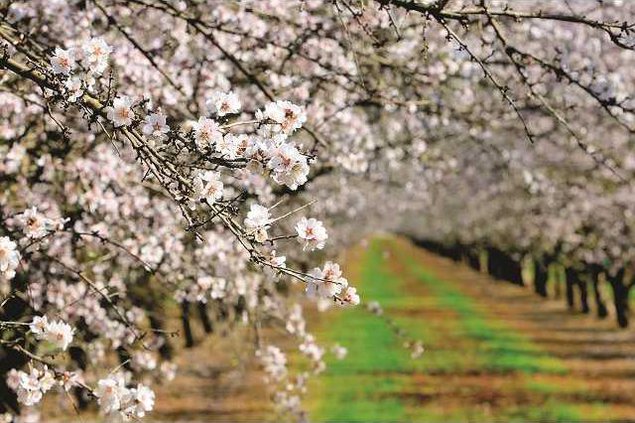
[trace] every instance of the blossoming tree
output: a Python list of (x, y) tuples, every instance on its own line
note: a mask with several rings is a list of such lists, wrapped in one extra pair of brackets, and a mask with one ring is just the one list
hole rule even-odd
[[(575, 266), (603, 264), (614, 286), (624, 290), (633, 267), (633, 111), (633, 6), (629, 3), (584, 1), (567, 7), (552, 2), (434, 1), (377, 0), (205, 2), (129, 0), (0, 2), (0, 115), (0, 222), (1, 410), (10, 417), (33, 407), (54, 387), (75, 393), (80, 401), (96, 401), (103, 413), (138, 419), (153, 409), (152, 375), (173, 376), (172, 352), (161, 307), (169, 300), (179, 303), (186, 344), (194, 343), (188, 322), (194, 305), (207, 331), (213, 328), (209, 305), (257, 330), (263, 323), (282, 325), (319, 373), (325, 351), (307, 331), (295, 294), (303, 291), (320, 305), (356, 306), (361, 299), (332, 258), (337, 250), (378, 229), (404, 230), (414, 235), (472, 246), (485, 245), (538, 257), (555, 254)], [(274, 397), (282, 410), (298, 414), (305, 376), (290, 379), (283, 350), (256, 336), (257, 353), (271, 382), (280, 388)], [(335, 345), (332, 353), (342, 358), (346, 351)], [(371, 312), (382, 315), (380, 305), (372, 303)], [(423, 348), (412, 341), (413, 356)], [(114, 371), (103, 370), (115, 357)]]

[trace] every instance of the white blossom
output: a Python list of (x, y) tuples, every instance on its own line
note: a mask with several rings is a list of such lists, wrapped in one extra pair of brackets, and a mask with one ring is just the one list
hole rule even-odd
[(109, 55), (112, 51), (112, 48), (101, 38), (91, 38), (83, 44), (82, 48), (89, 70), (98, 75), (102, 73), (106, 68)]
[(59, 383), (62, 388), (66, 391), (70, 391), (74, 387), (79, 385), (83, 382), (83, 378), (80, 372), (76, 372), (64, 371), (60, 376)]
[(119, 375), (113, 375), (107, 378), (99, 380), (95, 392), (101, 411), (105, 414), (109, 414), (113, 412), (118, 411), (121, 409), (122, 402), (128, 393), (128, 391), (125, 386), (125, 380)]
[(35, 316), (32, 320), (29, 326), (31, 333), (38, 337), (42, 337), (47, 329), (48, 325), (48, 320), (46, 316)]
[(314, 218), (308, 219), (304, 217), (296, 224), (295, 228), (299, 239), (304, 245), (303, 250), (308, 250), (323, 249), (323, 248), (328, 237), (327, 232), (322, 222)]
[(229, 133), (218, 139), (216, 146), (216, 151), (226, 158), (231, 159), (235, 159), (238, 155), (239, 149), (242, 142), (247, 140), (247, 136), (243, 134), (236, 135)]
[(332, 346), (331, 351), (335, 357), (336, 359), (341, 360), (345, 358), (348, 352), (348, 350), (344, 347), (338, 344), (336, 344)]
[(149, 137), (155, 138), (160, 140), (165, 138), (165, 136), (169, 131), (169, 127), (166, 123), (166, 117), (162, 112), (157, 112), (148, 115), (145, 119), (143, 125), (141, 129), (143, 134)]
[(73, 340), (74, 330), (70, 325), (60, 320), (49, 322), (45, 316), (41, 317), (35, 316), (30, 324), (30, 330), (36, 337), (38, 339), (46, 340), (55, 346), (63, 350), (66, 350), (68, 346)]
[(213, 93), (210, 99), (205, 103), (210, 113), (215, 113), (217, 116), (222, 117), (228, 114), (234, 114), (240, 112), (241, 108), (241, 103), (239, 97), (234, 93), (230, 91), (229, 93), (217, 92)]
[(7, 385), (16, 392), (18, 401), (27, 406), (32, 406), (40, 402), (43, 396), (55, 383), (54, 374), (45, 366), (41, 369), (32, 367), (29, 373), (19, 370), (12, 369), (7, 375)]
[(421, 341), (417, 341), (409, 345), (411, 349), (411, 357), (412, 359), (416, 359), (422, 356), (425, 351), (425, 349), (422, 342)]
[(272, 177), (277, 183), (285, 185), (293, 190), (306, 183), (308, 178), (309, 168), (306, 157), (293, 145), (289, 143), (285, 143), (271, 150), (267, 167), (273, 171)]
[(114, 98), (113, 105), (106, 108), (107, 115), (108, 119), (112, 121), (115, 127), (127, 126), (131, 125), (134, 118), (135, 118), (135, 114), (132, 109), (133, 102), (129, 97), (125, 96)]
[(203, 149), (217, 143), (223, 139), (223, 136), (220, 130), (220, 127), (216, 121), (205, 117), (200, 117), (198, 121), (193, 126), (195, 142), (199, 148)]
[(290, 134), (303, 125), (307, 118), (305, 113), (302, 108), (288, 101), (280, 101), (268, 103), (265, 107), (263, 112), (258, 117), (271, 120), (279, 125), (283, 133)]
[(27, 406), (32, 406), (40, 402), (43, 396), (42, 390), (40, 386), (38, 374), (33, 372), (36, 370), (35, 369), (30, 373), (21, 372), (18, 388), (16, 392), (18, 401)]
[(26, 155), (27, 151), (25, 147), (20, 143), (15, 143), (8, 152), (4, 158), (5, 162), (4, 171), (8, 174), (13, 174), (18, 172), (22, 164), (23, 160)]
[(18, 388), (20, 383), (20, 373), (22, 372), (14, 368), (12, 368), (7, 372), (6, 383), (8, 387), (15, 391), (17, 391)]
[(286, 268), (286, 256), (281, 256), (283, 255), (278, 256), (276, 250), (271, 248), (267, 248), (262, 251), (262, 253), (265, 259), (269, 264), (271, 266), (275, 268)]
[(267, 232), (271, 219), (269, 211), (266, 207), (256, 204), (252, 204), (246, 218), (245, 217), (244, 223), (248, 231), (254, 234), (255, 237), (258, 242), (264, 242), (268, 237)]
[(19, 215), (18, 219), (22, 226), (27, 237), (33, 239), (40, 238), (46, 235), (51, 225), (51, 221), (37, 211), (37, 207), (34, 206), (25, 210), (23, 213)]
[(324, 265), (322, 269), (318, 268), (314, 268), (310, 273), (311, 279), (307, 284), (307, 294), (311, 297), (331, 298), (339, 294), (342, 290), (348, 286), (348, 281), (342, 276), (342, 272), (339, 265), (328, 260)]
[(272, 345), (268, 345), (263, 349), (258, 350), (256, 354), (260, 359), (263, 364), (267, 376), (274, 381), (280, 381), (286, 376), (287, 372), (286, 363), (287, 363), (287, 359), (284, 353), (277, 347)]
[(218, 172), (210, 171), (206, 171), (197, 176), (194, 180), (193, 185), (199, 200), (205, 200), (209, 203), (212, 204), (223, 198), (224, 185), (220, 179), (220, 175)]
[(56, 47), (54, 54), (51, 59), (51, 64), (53, 73), (57, 74), (61, 74), (68, 75), (72, 71), (76, 64), (75, 58), (73, 52), (70, 50), (66, 50), (59, 47)]
[(303, 342), (299, 346), (299, 350), (312, 361), (316, 364), (318, 369), (323, 367), (323, 363), (320, 363), (324, 355), (324, 349), (318, 345), (312, 335), (308, 334), (304, 336)]
[(225, 297), (227, 292), (227, 281), (223, 278), (210, 278), (211, 285), (211, 289), (210, 296), (212, 299), (220, 299)]
[(135, 388), (130, 389), (125, 392), (122, 398), (121, 411), (124, 416), (128, 418), (143, 418), (147, 413), (153, 409), (155, 400), (155, 394), (150, 388), (142, 384), (138, 384)]
[(79, 98), (83, 95), (82, 84), (82, 79), (77, 76), (71, 76), (65, 81), (64, 85), (66, 89), (67, 93), (67, 100), (72, 103), (76, 102), (78, 98)]
[(360, 302), (360, 298), (357, 292), (356, 288), (349, 286), (347, 287), (346, 287), (342, 293), (341, 297), (343, 305), (352, 305), (354, 306), (359, 304)]
[(8, 237), (4, 236), (0, 238), (0, 275), (6, 279), (12, 279), (15, 275), (15, 271), (19, 264), (20, 258), (20, 254), (17, 250), (17, 244)]

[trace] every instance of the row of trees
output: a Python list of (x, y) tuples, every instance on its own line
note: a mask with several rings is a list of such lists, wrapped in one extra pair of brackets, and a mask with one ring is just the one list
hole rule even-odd
[[(546, 298), (551, 294), (554, 298), (563, 298), (568, 308), (573, 310), (577, 307), (580, 312), (586, 314), (593, 310), (599, 319), (607, 318), (609, 307), (607, 303), (611, 302), (617, 324), (622, 328), (628, 327), (630, 314), (629, 295), (635, 283), (635, 274), (629, 273), (623, 268), (614, 271), (602, 265), (585, 263), (581, 266), (564, 265), (565, 261), (562, 257), (547, 255), (537, 258), (516, 253), (508, 253), (495, 247), (456, 244), (450, 245), (431, 240), (416, 240), (419, 245), (435, 253), (466, 264), (477, 271), (485, 272), (497, 279), (521, 286), (530, 285), (536, 295)], [(609, 286), (612, 294), (611, 299), (606, 298), (602, 285)]]

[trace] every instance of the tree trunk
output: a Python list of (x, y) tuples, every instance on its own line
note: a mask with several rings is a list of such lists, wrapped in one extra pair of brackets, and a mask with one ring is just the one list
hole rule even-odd
[(580, 308), (582, 313), (587, 314), (590, 310), (588, 302), (588, 289), (587, 278), (577, 269), (573, 267), (569, 267), (565, 270), (567, 286), (567, 300), (571, 309), (574, 305), (569, 302), (570, 300), (574, 302), (573, 298), (569, 299), (569, 295), (574, 295), (574, 288), (578, 288), (580, 303)]
[(534, 290), (536, 294), (542, 297), (547, 298), (547, 283), (549, 274), (548, 273), (548, 267), (543, 260), (537, 259), (533, 262), (535, 263), (534, 284)]
[[(68, 349), (70, 357), (77, 365), (77, 367), (83, 371), (87, 369), (88, 359), (87, 354), (84, 349), (77, 346), (70, 346)], [(77, 402), (77, 407), (81, 410), (86, 410), (90, 403), (89, 398), (89, 392), (84, 388), (80, 386), (76, 386), (72, 388), (72, 395), (76, 398)]]
[(132, 358), (130, 353), (127, 349), (122, 346), (121, 346), (116, 349), (116, 350), (119, 361), (122, 368), (131, 372), (133, 371), (131, 360)]
[(509, 263), (510, 269), (510, 281), (515, 284), (520, 286), (524, 286), (524, 283), (522, 275), (522, 261), (514, 259), (512, 256), (508, 256)]
[[(8, 372), (12, 369), (19, 369), (25, 366), (30, 359), (27, 355), (22, 352), (12, 348), (0, 345), (0, 414), (7, 412), (19, 415), (21, 406), (17, 399), (16, 393), (13, 389), (9, 388), (6, 382)], [(0, 309), (0, 320), (5, 321), (18, 321), (22, 315), (34, 314), (26, 300), (15, 294), (4, 301), (3, 305)], [(22, 274), (19, 273), (11, 282), (11, 289), (17, 292), (26, 292), (26, 280)], [(20, 347), (29, 349), (25, 338), (17, 342)]]
[(572, 310), (575, 304), (574, 297), (574, 291), (573, 287), (577, 284), (577, 276), (575, 270), (569, 267), (565, 268), (565, 275), (566, 279), (565, 291), (566, 300), (568, 308)]
[(467, 256), (468, 264), (472, 269), (476, 271), (480, 271), (480, 258), (479, 251), (475, 248), (473, 247), (468, 249)]
[(580, 293), (580, 297), (581, 309), (582, 313), (588, 314), (590, 310), (588, 302), (588, 287), (586, 279), (578, 275), (578, 285)]
[(599, 275), (600, 277), (600, 271), (599, 266), (593, 265), (590, 271), (593, 290), (596, 307), (597, 318), (603, 319), (607, 317), (608, 311), (605, 303), (602, 297), (599, 284), (600, 282)]
[(554, 295), (555, 299), (560, 299), (562, 296), (562, 273), (559, 265), (554, 265), (556, 266), (552, 266), (552, 275), (554, 282)]
[(457, 243), (457, 244), (452, 245), (449, 247), (450, 257), (453, 261), (458, 262), (462, 261), (462, 245)]
[(619, 327), (624, 328), (628, 327), (629, 321), (629, 309), (628, 300), (629, 288), (624, 282), (624, 277), (625, 269), (621, 268), (613, 275), (607, 274), (608, 279), (613, 291), (614, 303), (617, 321)]
[(199, 316), (201, 320), (205, 333), (211, 333), (213, 332), (213, 328), (212, 323), (209, 317), (207, 307), (207, 303), (202, 302), (198, 302), (197, 306), (198, 310)]
[(504, 270), (503, 269), (502, 257), (502, 253), (499, 249), (495, 248), (488, 248), (488, 272), (493, 278), (498, 279), (503, 279)]
[[(162, 358), (166, 360), (172, 360), (174, 353), (172, 344), (167, 336), (163, 336), (163, 342), (159, 348), (159, 353)], [(157, 313), (151, 313), (149, 316), (150, 324), (152, 329), (155, 330), (161, 331), (165, 330), (165, 325), (164, 316)]]
[(21, 352), (8, 347), (0, 346), (0, 357), (3, 357), (0, 361), (0, 413), (10, 412), (14, 414), (19, 414), (21, 406), (17, 399), (16, 392), (7, 385), (7, 374), (12, 368), (21, 369), (29, 360), (29, 358)]
[[(146, 310), (149, 318), (151, 328), (159, 333), (165, 330), (166, 326), (166, 317), (163, 311), (164, 300), (163, 298), (167, 293), (164, 288), (159, 284), (153, 284), (152, 275), (150, 272), (146, 272), (135, 280), (131, 285), (133, 287), (127, 292), (133, 302)], [(163, 342), (159, 348), (159, 354), (163, 359), (170, 360), (173, 358), (173, 346), (168, 336), (163, 336)]]
[(229, 317), (229, 315), (228, 306), (220, 301), (221, 300), (217, 300), (218, 316), (218, 320), (221, 321), (226, 321)]
[(190, 303), (187, 301), (183, 301), (181, 304), (181, 315), (182, 323), (185, 339), (185, 347), (190, 348), (194, 346), (194, 340), (189, 318), (190, 308)]

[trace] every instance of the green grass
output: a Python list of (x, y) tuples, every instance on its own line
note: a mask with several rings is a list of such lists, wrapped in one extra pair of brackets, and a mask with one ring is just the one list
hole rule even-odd
[(505, 420), (512, 422), (541, 421), (549, 421), (564, 422), (597, 420), (605, 421), (607, 414), (607, 406), (602, 403), (594, 403), (583, 405), (576, 403), (561, 402), (556, 400), (551, 400), (539, 405), (512, 407), (504, 411)]
[(566, 383), (553, 383), (551, 382), (531, 379), (524, 382), (524, 387), (529, 391), (543, 394), (578, 395), (584, 395), (586, 391), (586, 386), (582, 383), (574, 383), (570, 382)]
[(539, 404), (502, 407), (494, 412), (486, 407), (478, 407), (449, 409), (441, 405), (432, 405), (412, 416), (412, 421), (429, 422), (446, 422), (487, 421), (510, 422), (526, 422), (530, 421), (543, 422), (571, 422), (596, 420), (605, 421), (607, 414), (607, 406), (601, 403), (595, 403), (582, 407), (579, 404), (549, 400)]
[[(317, 336), (324, 344), (338, 342), (349, 349), (348, 358), (342, 361), (329, 360), (327, 371), (310, 386), (311, 406), (311, 420), (316, 421), (524, 421), (530, 420), (573, 421), (605, 418), (607, 407), (599, 403), (581, 404), (574, 401), (584, 395), (584, 385), (568, 382), (566, 387), (559, 382), (568, 371), (563, 362), (542, 350), (527, 337), (491, 314), (475, 299), (461, 291), (459, 283), (441, 279), (424, 267), (392, 241), (376, 239), (372, 241), (360, 260), (360, 281), (353, 281), (360, 289), (365, 301), (379, 300), (388, 316), (408, 332), (409, 337), (423, 340), (427, 350), (421, 359), (412, 360), (386, 321), (370, 314), (361, 307), (330, 312)], [(509, 376), (503, 387), (493, 388), (482, 385), (461, 386), (459, 382), (450, 382), (455, 375), (481, 375), (485, 378)], [(488, 406), (468, 400), (483, 394), (483, 390), (497, 390), (511, 400)], [(398, 260), (404, 267), (405, 275), (390, 268), (388, 260)], [(387, 247), (393, 253), (387, 258), (383, 256)], [(416, 295), (411, 292), (413, 283), (418, 286)], [(540, 380), (540, 374), (549, 375), (547, 380)], [(431, 381), (426, 375), (436, 375)]]
[[(337, 421), (402, 420), (406, 418), (404, 404), (400, 402), (396, 396), (403, 388), (408, 376), (399, 376), (407, 367), (408, 357), (404, 349), (399, 348), (400, 342), (386, 322), (370, 314), (361, 307), (340, 311), (327, 330), (320, 334), (320, 340), (328, 342), (338, 342), (348, 348), (348, 358), (342, 361), (332, 360), (328, 363), (328, 369), (320, 378), (319, 385), (314, 388), (315, 395), (320, 398), (312, 414), (313, 420), (328, 421)], [(361, 264), (364, 294), (365, 298), (374, 298), (381, 299), (383, 305), (393, 307), (403, 302), (403, 296), (399, 294), (400, 288), (400, 281), (386, 271), (382, 265), (382, 249), (378, 242), (372, 242)]]
[(477, 366), (474, 370), (486, 370), (490, 372), (501, 372), (518, 371), (528, 373), (566, 373), (566, 368), (561, 361), (550, 356), (542, 351), (526, 337), (510, 328), (500, 321), (490, 317), (478, 307), (472, 298), (462, 293), (454, 284), (441, 280), (429, 273), (411, 258), (406, 258), (408, 265), (411, 270), (426, 287), (438, 300), (440, 306), (456, 313), (460, 321), (459, 334), (476, 342)]

